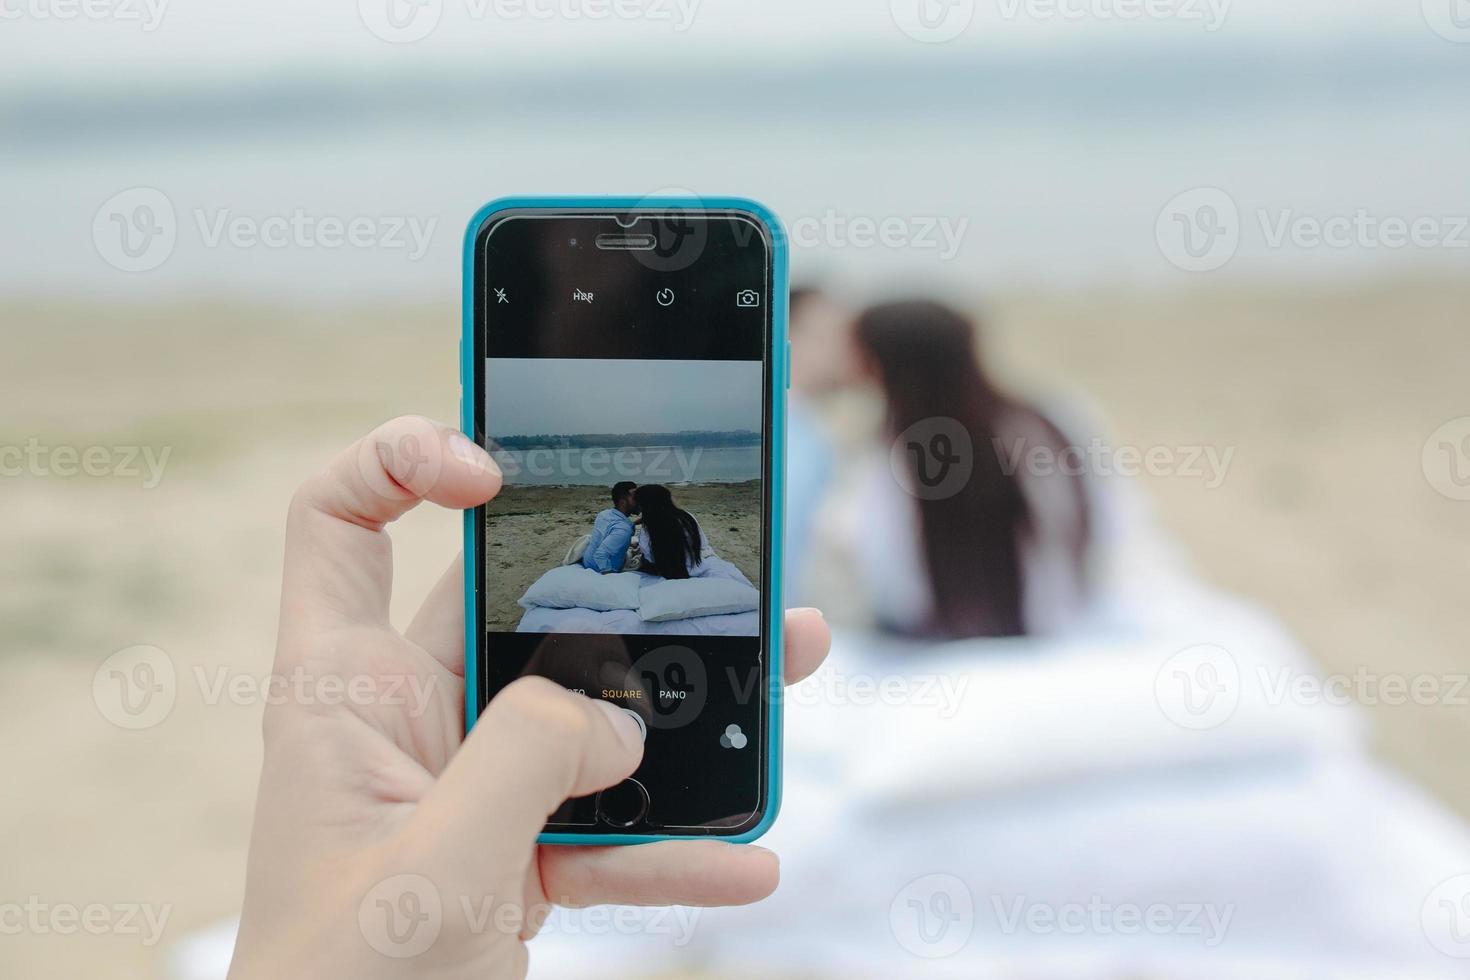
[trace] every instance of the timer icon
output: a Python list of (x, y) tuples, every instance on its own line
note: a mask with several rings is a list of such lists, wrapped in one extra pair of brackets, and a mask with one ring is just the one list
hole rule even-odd
[(675, 295), (672, 289), (666, 287), (658, 291), (655, 296), (657, 303), (661, 306), (666, 307), (671, 305), (674, 301)]

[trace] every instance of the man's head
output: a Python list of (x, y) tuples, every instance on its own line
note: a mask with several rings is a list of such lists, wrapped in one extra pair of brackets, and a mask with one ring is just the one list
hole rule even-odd
[(635, 498), (636, 484), (631, 481), (620, 481), (612, 486), (611, 495), (613, 506), (625, 515), (636, 513), (636, 505)]

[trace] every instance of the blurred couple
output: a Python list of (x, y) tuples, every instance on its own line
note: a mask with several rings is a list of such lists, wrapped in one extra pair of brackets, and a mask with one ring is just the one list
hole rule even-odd
[(611, 506), (597, 514), (580, 556), (580, 565), (602, 574), (635, 570), (669, 579), (683, 579), (698, 576), (707, 544), (696, 518), (677, 506), (669, 489), (659, 484), (638, 485), (631, 481), (620, 481), (611, 487)]
[(856, 504), (833, 531), (859, 580), (856, 584), (872, 624), (885, 632), (925, 639), (1017, 636), (1062, 630), (1081, 616), (1090, 596), (1097, 535), (1096, 503), (1084, 476), (1054, 468), (1044, 473), (1015, 464), (1039, 449), (1061, 459), (1075, 444), (1048, 412), (998, 386), (979, 355), (976, 323), (962, 313), (930, 300), (888, 302), (854, 313), (815, 289), (794, 289), (791, 296), (793, 371), (789, 427), (788, 576), (798, 599), (807, 586), (805, 562), (835, 469), (834, 434), (816, 419), (815, 401), (847, 393), (878, 394), (883, 423), (843, 457), (856, 459)]

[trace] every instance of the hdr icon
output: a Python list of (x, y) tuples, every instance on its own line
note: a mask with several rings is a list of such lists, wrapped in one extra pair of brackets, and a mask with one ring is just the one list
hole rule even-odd
[(571, 299), (575, 302), (584, 302), (589, 304), (593, 303), (594, 295), (592, 292), (579, 289), (574, 289)]

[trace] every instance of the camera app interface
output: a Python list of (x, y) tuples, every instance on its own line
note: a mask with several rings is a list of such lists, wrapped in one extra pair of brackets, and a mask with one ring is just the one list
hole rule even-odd
[(645, 734), (645, 759), (632, 781), (598, 797), (570, 801), (551, 819), (551, 830), (715, 832), (743, 826), (761, 809), (766, 681), (763, 638), (769, 570), (765, 546), (768, 505), (766, 353), (770, 343), (768, 246), (762, 226), (744, 215), (524, 215), (507, 216), (483, 233), (477, 251), (480, 279), (476, 308), (484, 367), (478, 409), (485, 444), (504, 472), (504, 489), (485, 509), (480, 591), (486, 641), (481, 651), (482, 704), (513, 679), (532, 672), (630, 711)]

